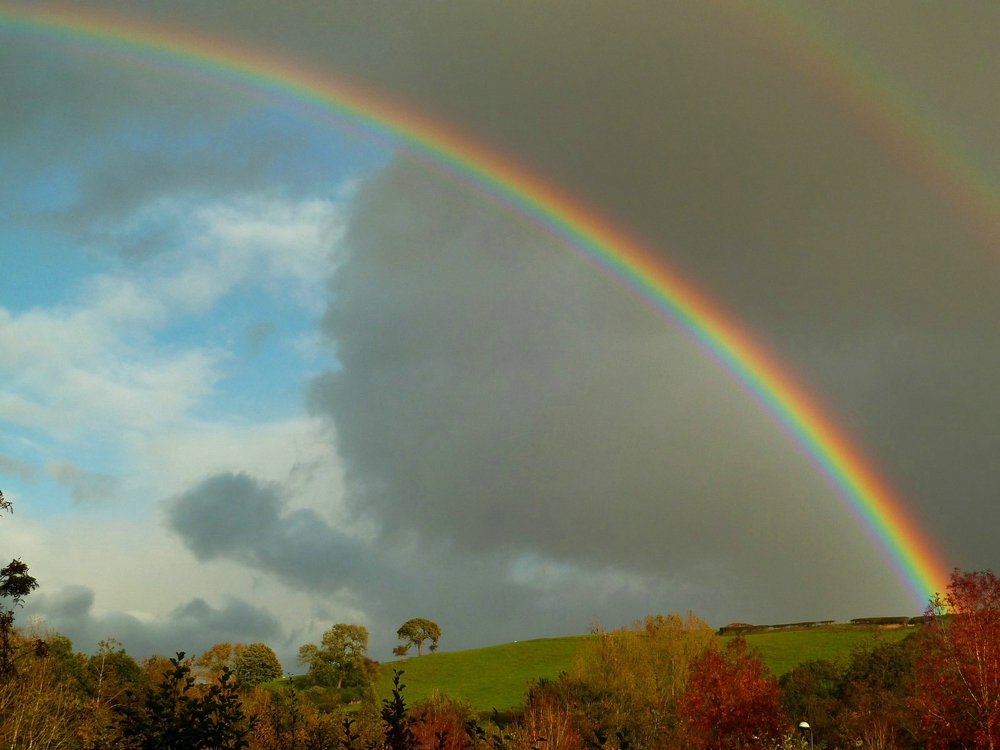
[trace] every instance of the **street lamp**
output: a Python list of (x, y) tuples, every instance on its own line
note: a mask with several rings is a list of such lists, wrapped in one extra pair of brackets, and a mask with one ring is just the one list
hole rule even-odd
[(805, 721), (799, 722), (798, 728), (802, 730), (809, 730), (810, 736), (810, 746), (812, 750), (814, 750), (814, 746), (813, 733), (812, 729), (809, 723)]

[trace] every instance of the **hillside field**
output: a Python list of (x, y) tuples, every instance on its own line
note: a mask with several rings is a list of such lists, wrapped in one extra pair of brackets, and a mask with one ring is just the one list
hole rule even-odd
[(431, 654), (383, 663), (377, 690), (380, 697), (390, 696), (393, 669), (403, 669), (404, 696), (409, 704), (438, 692), (464, 699), (481, 711), (504, 710), (519, 703), (530, 681), (541, 677), (554, 678), (570, 668), (573, 656), (585, 636), (568, 636), (516, 642), (476, 649)]
[[(476, 649), (438, 653), (383, 663), (377, 690), (381, 698), (390, 696), (393, 669), (403, 669), (404, 696), (409, 704), (438, 692), (464, 699), (481, 711), (509, 709), (519, 703), (530, 681), (542, 677), (555, 678), (561, 671), (568, 671), (577, 648), (588, 636), (580, 635), (523, 641)], [(895, 642), (912, 632), (913, 628), (883, 629), (843, 625), (797, 630), (786, 630), (755, 634), (746, 637), (751, 647), (759, 650), (768, 666), (774, 673), (780, 675), (802, 662), (814, 659), (833, 659), (847, 656), (854, 645), (876, 636)], [(721, 637), (724, 643), (733, 636)]]

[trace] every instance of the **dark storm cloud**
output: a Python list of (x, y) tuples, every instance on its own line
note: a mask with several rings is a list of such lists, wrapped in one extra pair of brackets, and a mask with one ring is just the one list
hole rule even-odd
[(126, 649), (137, 658), (155, 653), (171, 655), (178, 651), (196, 654), (219, 642), (267, 642), (277, 645), (285, 640), (283, 630), (277, 618), (265, 608), (254, 606), (236, 598), (226, 598), (222, 607), (217, 608), (198, 598), (181, 605), (163, 617), (154, 619), (140, 618), (125, 612), (94, 612), (95, 592), (86, 586), (67, 586), (52, 593), (35, 593), (27, 600), (24, 619), (38, 617), (49, 627), (71, 639), (78, 650), (93, 652), (101, 639), (114, 638), (122, 642)]
[[(836, 591), (840, 576), (859, 575), (879, 564), (872, 550), (812, 468), (754, 404), (703, 352), (632, 297), (565, 247), (450, 182), (401, 162), (362, 189), (350, 226), (347, 255), (334, 276), (323, 331), (336, 343), (339, 368), (312, 384), (311, 406), (336, 424), (338, 449), (345, 463), (349, 498), (359, 512), (374, 512), (388, 532), (409, 530), (466, 551), (528, 550), (572, 564), (596, 564), (708, 586), (707, 569), (728, 600), (709, 603), (712, 617), (732, 610), (731, 588), (746, 591), (748, 603), (766, 589), (771, 612), (795, 613), (811, 608), (843, 615), (850, 604), (892, 600), (893, 581), (876, 579), (869, 595)], [(680, 601), (661, 601), (660, 608), (684, 606)], [(774, 591), (777, 580), (792, 594)]]

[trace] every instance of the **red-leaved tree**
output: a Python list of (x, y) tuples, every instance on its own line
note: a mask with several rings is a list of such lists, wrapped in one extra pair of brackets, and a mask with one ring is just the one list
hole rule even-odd
[(926, 613), (934, 617), (926, 627), (918, 660), (915, 704), (920, 713), (921, 728), (929, 748), (1000, 748), (1000, 582), (992, 571), (962, 572), (956, 569), (952, 573), (947, 594), (943, 599), (937, 594), (930, 604)]
[(698, 750), (738, 750), (744, 748), (769, 746), (770, 742), (778, 740), (790, 726), (782, 709), (778, 682), (756, 651), (749, 651), (745, 638), (737, 637), (730, 641), (724, 651), (708, 649), (695, 661), (685, 690), (678, 702), (677, 711), (689, 746)]

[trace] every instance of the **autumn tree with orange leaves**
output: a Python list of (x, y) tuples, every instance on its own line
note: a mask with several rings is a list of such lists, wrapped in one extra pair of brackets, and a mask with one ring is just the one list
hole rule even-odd
[(916, 668), (917, 687), (914, 702), (920, 714), (921, 731), (929, 748), (1000, 748), (1000, 581), (992, 571), (962, 572), (956, 569), (951, 575), (946, 596), (933, 598), (926, 613), (934, 618), (926, 627)]
[(697, 750), (734, 750), (753, 747), (767, 747), (771, 743), (777, 743), (790, 726), (782, 708), (780, 689), (776, 679), (766, 666), (758, 652), (749, 650), (745, 638), (737, 637), (730, 641), (724, 650), (707, 649), (695, 660), (684, 692), (679, 699), (677, 709), (688, 746)]

